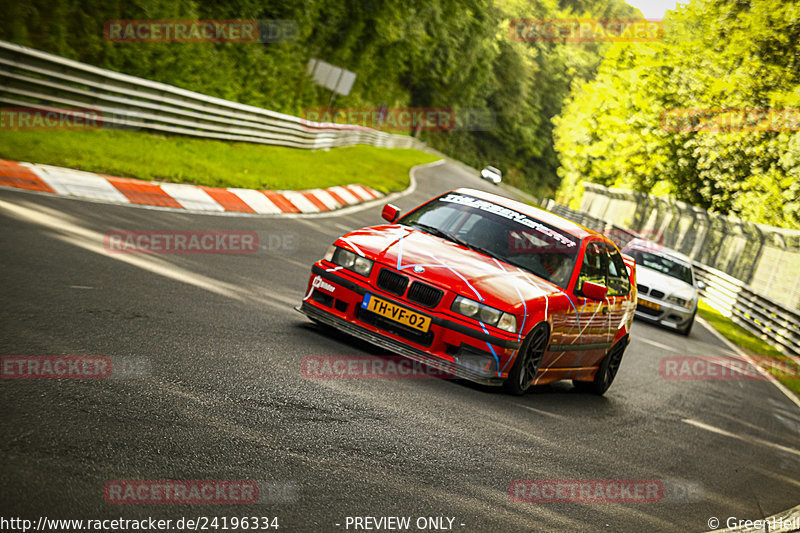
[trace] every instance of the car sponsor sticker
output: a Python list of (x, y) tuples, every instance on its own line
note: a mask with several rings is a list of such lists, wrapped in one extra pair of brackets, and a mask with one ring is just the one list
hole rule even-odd
[(312, 287), (316, 289), (322, 289), (331, 293), (334, 293), (336, 288), (335, 286), (327, 282), (319, 276), (316, 276), (312, 282)]
[(446, 196), (439, 199), (440, 201), (460, 204), (482, 210), (513, 221), (537, 231), (567, 248), (575, 247), (576, 243), (568, 237), (521, 213), (494, 203), (465, 195), (451, 193)]

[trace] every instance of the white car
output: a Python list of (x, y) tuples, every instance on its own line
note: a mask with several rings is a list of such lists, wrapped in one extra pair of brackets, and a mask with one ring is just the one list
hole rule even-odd
[(637, 238), (625, 246), (621, 252), (634, 258), (636, 262), (636, 274), (638, 294), (636, 317), (674, 329), (686, 336), (690, 334), (697, 310), (698, 288), (702, 288), (702, 282), (696, 281), (690, 257), (652, 242)]
[(482, 178), (495, 184), (499, 184), (502, 179), (502, 172), (495, 167), (491, 166), (487, 166), (481, 170), (481, 176)]

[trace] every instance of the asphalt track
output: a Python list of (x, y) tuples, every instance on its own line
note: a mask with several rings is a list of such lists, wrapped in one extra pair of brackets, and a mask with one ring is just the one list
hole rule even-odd
[[(494, 390), (448, 380), (306, 379), (299, 373), (302, 358), (317, 355), (380, 355), (379, 351), (349, 338), (319, 331), (292, 308), (302, 299), (311, 265), (341, 232), (380, 222), (380, 206), (320, 218), (292, 219), (210, 216), (102, 204), (0, 189), (0, 263), (2, 270), (0, 355), (103, 355), (140, 364), (129, 379), (85, 380), (1, 380), (0, 385), (2, 517), (90, 519), (201, 516), (278, 516), (281, 531), (344, 531), (347, 516), (451, 516), (454, 531), (706, 531), (709, 517), (760, 518), (800, 503), (800, 410), (767, 381), (668, 381), (658, 373), (661, 358), (679, 355), (730, 355), (729, 349), (698, 323), (688, 339), (636, 321), (617, 380), (603, 398), (575, 392), (568, 382), (542, 387), (519, 399)], [(112, 480), (254, 480), (284, 488), (256, 505), (118, 505), (104, 501), (103, 485)], [(107, 253), (102, 236), (110, 230), (197, 230), (256, 230), (263, 249), (252, 255), (136, 255)], [(514, 503), (507, 490), (514, 479), (660, 480), (666, 497), (655, 503)], [(417, 191), (394, 201), (404, 210), (455, 186), (493, 188), (449, 164), (419, 170)]]

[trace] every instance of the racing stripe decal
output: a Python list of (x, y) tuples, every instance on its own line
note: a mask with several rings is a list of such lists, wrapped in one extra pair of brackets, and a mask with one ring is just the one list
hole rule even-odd
[[(495, 360), (496, 364), (496, 375), (500, 378), (501, 372), (499, 366), (499, 358), (496, 353), (492, 345), (487, 341), (486, 343)], [(484, 332), (488, 335), (490, 334), (482, 321), (478, 320), (479, 323)]]
[(356, 246), (353, 242), (346, 238), (342, 237), (340, 239), (344, 242), (351, 246), (356, 253), (362, 257), (365, 257), (365, 255), (361, 249)]

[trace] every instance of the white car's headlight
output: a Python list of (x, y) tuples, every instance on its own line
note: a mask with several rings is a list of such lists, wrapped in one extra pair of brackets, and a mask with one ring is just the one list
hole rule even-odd
[(690, 300), (677, 296), (672, 295), (667, 297), (667, 301), (673, 304), (690, 309), (693, 304), (693, 300), (689, 299)]
[(373, 261), (342, 248), (337, 247), (333, 247), (334, 249), (330, 261), (337, 265), (357, 273), (363, 276), (368, 277), (371, 271), (373, 265)]
[(516, 319), (514, 315), (496, 309), (485, 305), (465, 297), (459, 296), (455, 298), (450, 310), (457, 313), (480, 321), (512, 333), (516, 333), (517, 328)]

